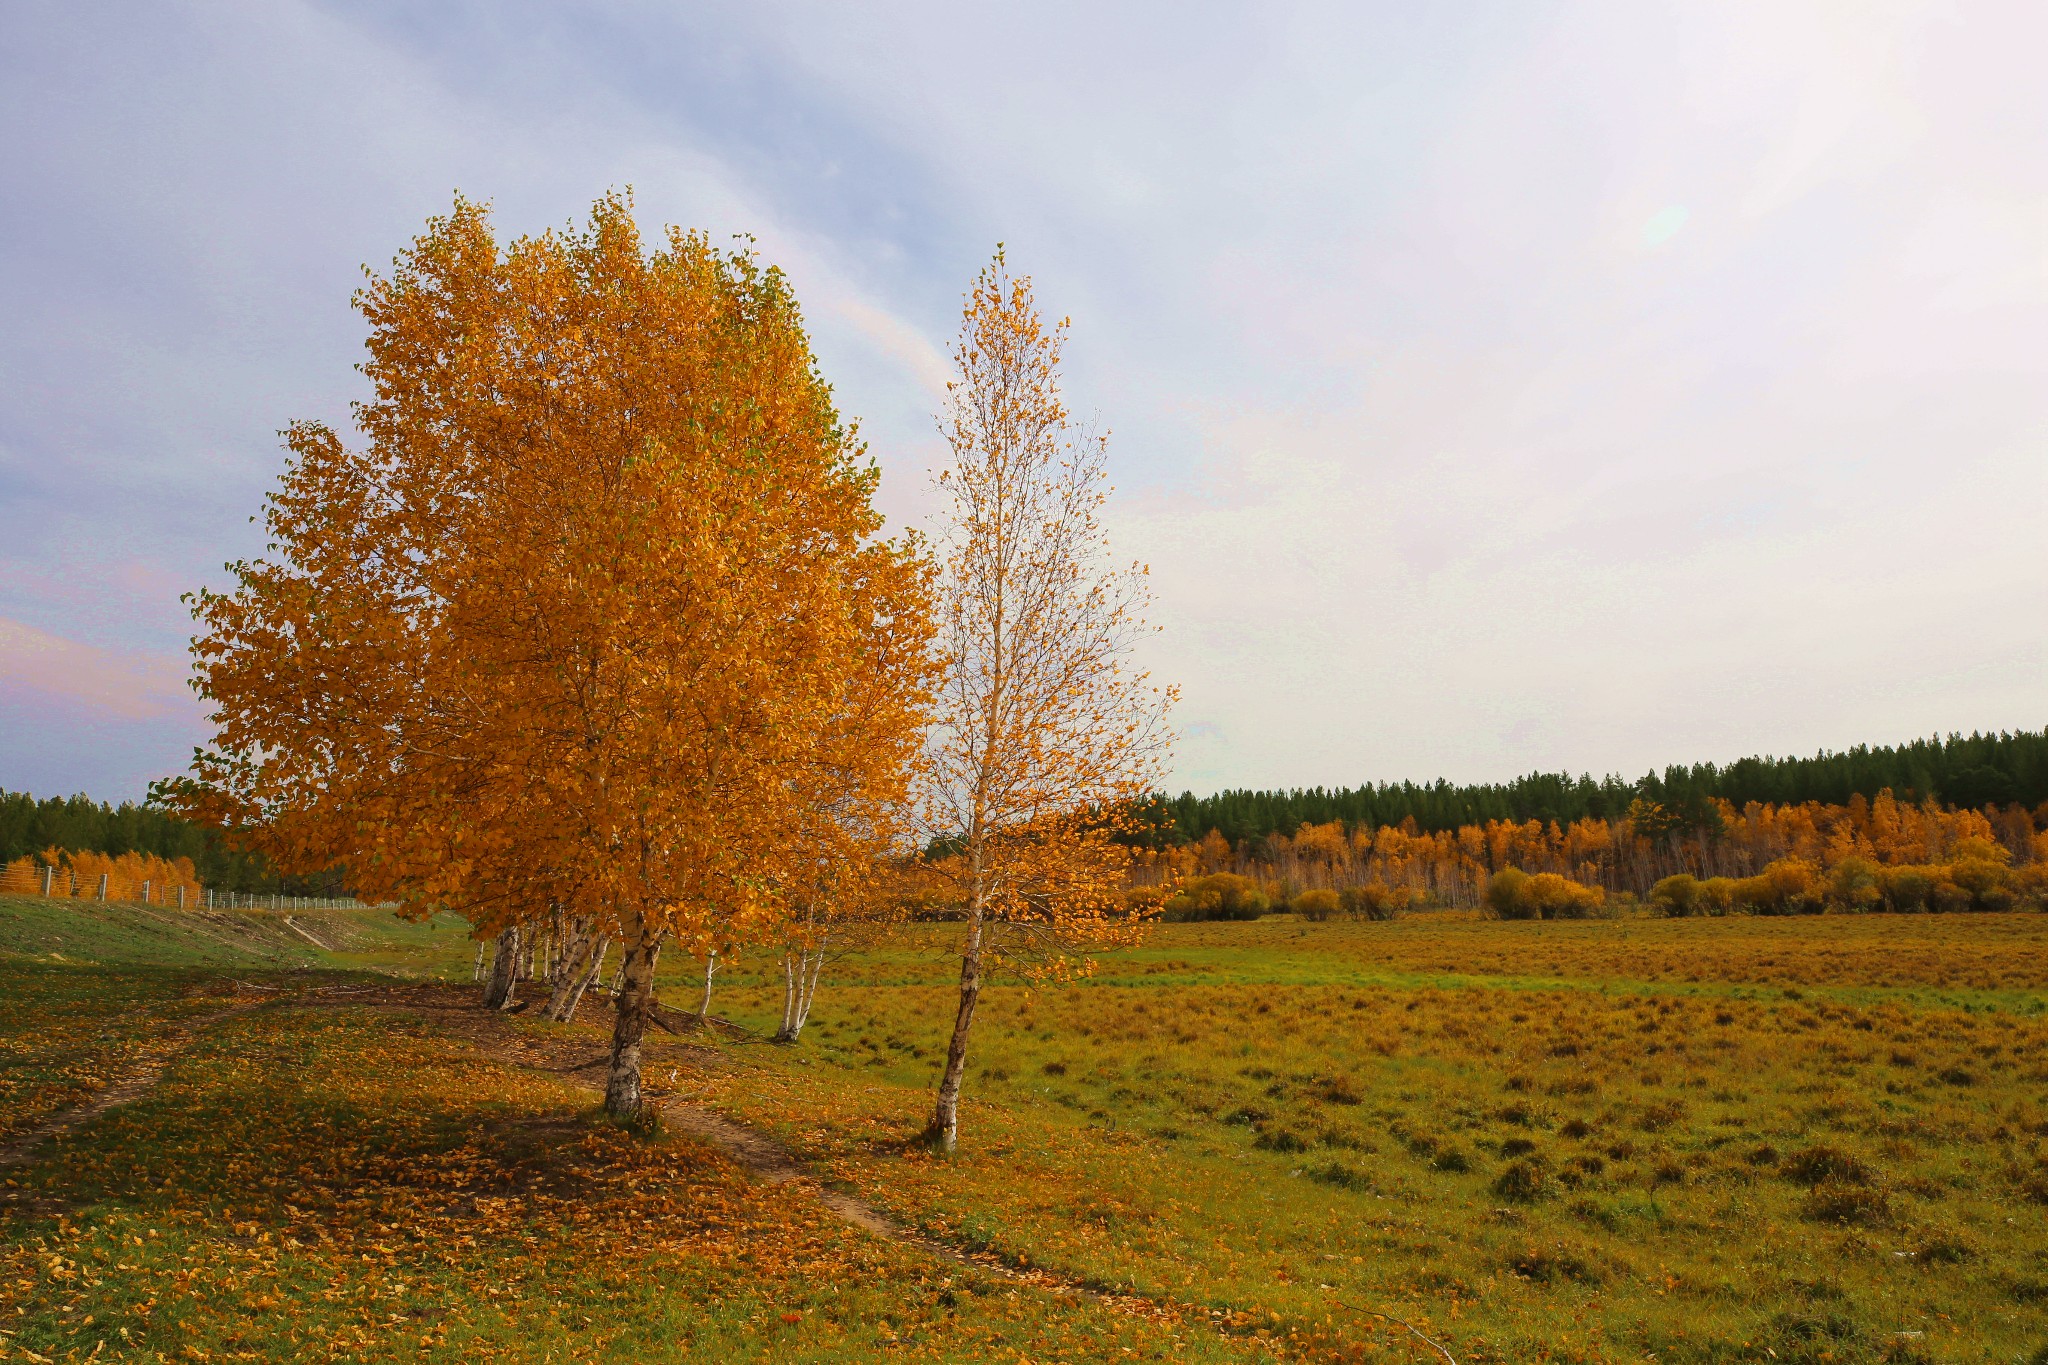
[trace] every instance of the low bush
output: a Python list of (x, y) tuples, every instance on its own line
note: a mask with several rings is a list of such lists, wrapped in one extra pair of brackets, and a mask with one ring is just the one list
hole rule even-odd
[(1371, 1178), (1355, 1168), (1340, 1162), (1328, 1162), (1310, 1168), (1305, 1172), (1310, 1178), (1327, 1185), (1348, 1190), (1369, 1190), (1374, 1186)]
[(1838, 861), (1828, 874), (1826, 896), (1830, 905), (1846, 910), (1865, 911), (1882, 909), (1884, 900), (1881, 867), (1864, 857), (1851, 856)]
[(1509, 866), (1489, 877), (1484, 894), (1485, 905), (1497, 918), (1514, 920), (1585, 918), (1598, 912), (1605, 904), (1605, 893), (1600, 888), (1587, 886), (1554, 873), (1540, 873), (1533, 876)]
[(1343, 1075), (1335, 1075), (1316, 1079), (1310, 1087), (1309, 1093), (1322, 1103), (1346, 1106), (1354, 1106), (1362, 1103), (1364, 1096), (1353, 1080)]
[(1163, 907), (1163, 919), (1172, 922), (1203, 921), (1246, 921), (1258, 919), (1271, 908), (1271, 901), (1263, 886), (1250, 878), (1230, 873), (1218, 873), (1185, 882)]
[(1819, 913), (1825, 906), (1825, 884), (1816, 865), (1803, 859), (1787, 858), (1772, 862), (1754, 877), (1740, 879), (1732, 889), (1732, 898), (1737, 905), (1760, 914), (1794, 914)]
[(1911, 1251), (1912, 1258), (1921, 1264), (1934, 1265), (1958, 1264), (1975, 1258), (1979, 1254), (1975, 1244), (1960, 1232), (1948, 1227), (1936, 1227), (1921, 1231)]
[(1510, 1256), (1507, 1261), (1509, 1270), (1520, 1277), (1540, 1284), (1563, 1280), (1588, 1284), (1602, 1283), (1606, 1277), (1593, 1253), (1559, 1243), (1548, 1246), (1531, 1247)]
[(1812, 1188), (1830, 1180), (1842, 1184), (1869, 1185), (1875, 1182), (1876, 1172), (1865, 1162), (1851, 1154), (1827, 1145), (1813, 1145), (1783, 1158), (1781, 1172), (1789, 1179)]
[(1325, 888), (1312, 888), (1300, 892), (1294, 896), (1288, 908), (1305, 920), (1315, 922), (1328, 921), (1341, 910), (1340, 896), (1336, 891)]
[(1253, 1145), (1258, 1149), (1283, 1153), (1297, 1153), (1307, 1151), (1310, 1146), (1309, 1141), (1291, 1128), (1277, 1125), (1258, 1130)]
[(1373, 881), (1361, 886), (1343, 888), (1340, 894), (1343, 910), (1352, 918), (1380, 922), (1392, 921), (1400, 914), (1414, 905), (1421, 898), (1420, 893), (1411, 888), (1390, 886)]
[(1662, 879), (1653, 886), (1650, 893), (1650, 903), (1657, 912), (1671, 917), (1684, 917), (1707, 912), (1701, 897), (1701, 882), (1689, 874), (1677, 874)]
[(1447, 1143), (1437, 1148), (1429, 1163), (1432, 1169), (1449, 1173), (1469, 1173), (1472, 1169), (1472, 1160), (1464, 1148), (1455, 1143)]
[(1814, 1221), (1853, 1226), (1883, 1226), (1893, 1221), (1890, 1201), (1884, 1190), (1859, 1182), (1830, 1178), (1817, 1184), (1807, 1197), (1802, 1210), (1804, 1216)]

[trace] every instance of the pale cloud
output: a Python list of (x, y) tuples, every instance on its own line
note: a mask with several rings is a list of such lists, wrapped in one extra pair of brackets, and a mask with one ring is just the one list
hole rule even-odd
[(136, 721), (189, 716), (197, 711), (197, 701), (185, 685), (185, 661), (178, 657), (128, 650), (109, 650), (71, 640), (16, 621), (0, 618), (0, 690), (19, 702), (25, 694), (36, 694), (66, 710), (76, 709), (101, 718)]

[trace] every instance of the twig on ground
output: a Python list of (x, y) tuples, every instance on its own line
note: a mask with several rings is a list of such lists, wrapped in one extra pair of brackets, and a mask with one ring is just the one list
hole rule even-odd
[(1404, 1319), (1376, 1310), (1362, 1308), (1339, 1299), (1332, 1299), (1337, 1305), (1350, 1311), (1381, 1320), (1401, 1327), (1436, 1352), (1449, 1365), (1458, 1365), (1448, 1349), (1424, 1333), (1413, 1324)]
[(753, 1037), (753, 1030), (728, 1019), (718, 1016), (705, 1016), (694, 1013), (673, 1010), (654, 1001), (650, 1010), (650, 1021), (673, 1035), (680, 1036), (685, 1030), (703, 1028), (713, 1025), (720, 1026), (739, 1036)]

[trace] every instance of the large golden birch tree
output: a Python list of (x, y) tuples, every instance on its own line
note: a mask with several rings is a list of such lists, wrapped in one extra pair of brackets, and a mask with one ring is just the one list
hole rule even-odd
[(1173, 689), (1156, 687), (1130, 660), (1149, 598), (1143, 566), (1118, 566), (1110, 556), (1099, 514), (1108, 495), (1105, 440), (1076, 428), (1060, 394), (1059, 365), (1067, 323), (1048, 328), (1034, 304), (1029, 279), (1011, 276), (1001, 251), (976, 280), (966, 304), (942, 428), (954, 457), (939, 482), (951, 501), (940, 545), (939, 610), (942, 673), (934, 725), (928, 732), (919, 789), (936, 870), (948, 880), (965, 917), (957, 1008), (928, 1138), (947, 1152), (955, 1148), (969, 1036), (984, 983), (995, 969), (1051, 974), (1085, 965), (1088, 951), (1133, 941), (1144, 920), (1124, 895), (1130, 853), (1115, 837), (1159, 779), (1171, 737), (1164, 720)]
[(673, 229), (648, 251), (621, 196), (598, 201), (587, 227), (496, 243), (483, 207), (461, 201), (356, 297), (369, 326), (368, 399), (355, 407), (360, 446), (313, 422), (289, 430), (290, 465), (267, 507), (268, 553), (236, 566), (233, 590), (198, 595), (197, 687), (211, 703), (216, 735), (177, 798), (288, 868), (345, 866), (358, 895), (398, 901), (406, 914), (461, 913), (484, 935), (569, 907), (624, 951), (605, 1106), (622, 1117), (641, 1107), (639, 1049), (653, 1009), (653, 967), (664, 942), (698, 954), (770, 937), (787, 916), (779, 891), (810, 872), (788, 832), (813, 822), (798, 805), (846, 775), (879, 800), (900, 800), (923, 721), (931, 630), (927, 569), (911, 544), (885, 541), (871, 501), (877, 478), (817, 373), (787, 280), (749, 255)]

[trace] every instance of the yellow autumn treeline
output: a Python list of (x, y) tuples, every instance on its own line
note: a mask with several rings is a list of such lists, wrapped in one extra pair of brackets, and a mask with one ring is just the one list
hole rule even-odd
[[(1254, 902), (1260, 910), (1293, 908), (1304, 892), (1326, 888), (1357, 903), (1354, 913), (1405, 897), (1462, 908), (1486, 905), (1489, 886), (1502, 871), (1560, 879), (1600, 893), (1648, 898), (1670, 878), (1685, 876), (1704, 889), (1689, 902), (1680, 890), (1656, 898), (1675, 914), (1740, 909), (1774, 912), (1829, 906), (1866, 909), (1998, 908), (2042, 898), (2048, 861), (2048, 814), (2015, 806), (1981, 811), (1899, 802), (1887, 791), (1843, 804), (1714, 804), (1717, 828), (1671, 829), (1662, 812), (1640, 808), (1627, 817), (1570, 822), (1495, 821), (1432, 833), (1404, 824), (1349, 831), (1337, 821), (1234, 845), (1213, 831), (1198, 842), (1140, 854), (1137, 873), (1145, 886), (1181, 879), (1188, 885), (1167, 911), (1195, 917), (1242, 918)], [(1545, 881), (1543, 895), (1581, 914), (1596, 906)], [(1216, 903), (1213, 917), (1187, 901), (1189, 895)], [(1219, 874), (1244, 880), (1243, 887), (1214, 884)], [(1495, 899), (1519, 905), (1505, 889)]]
[[(50, 870), (49, 892), (58, 896), (140, 901), (170, 905), (199, 904), (204, 892), (190, 858), (165, 859), (152, 854), (133, 852), (111, 855), (90, 851), (72, 851), (51, 847), (34, 856), (19, 857), (0, 868), (0, 891), (41, 895), (45, 889), (45, 870)], [(102, 876), (107, 881), (103, 892), (100, 884)]]

